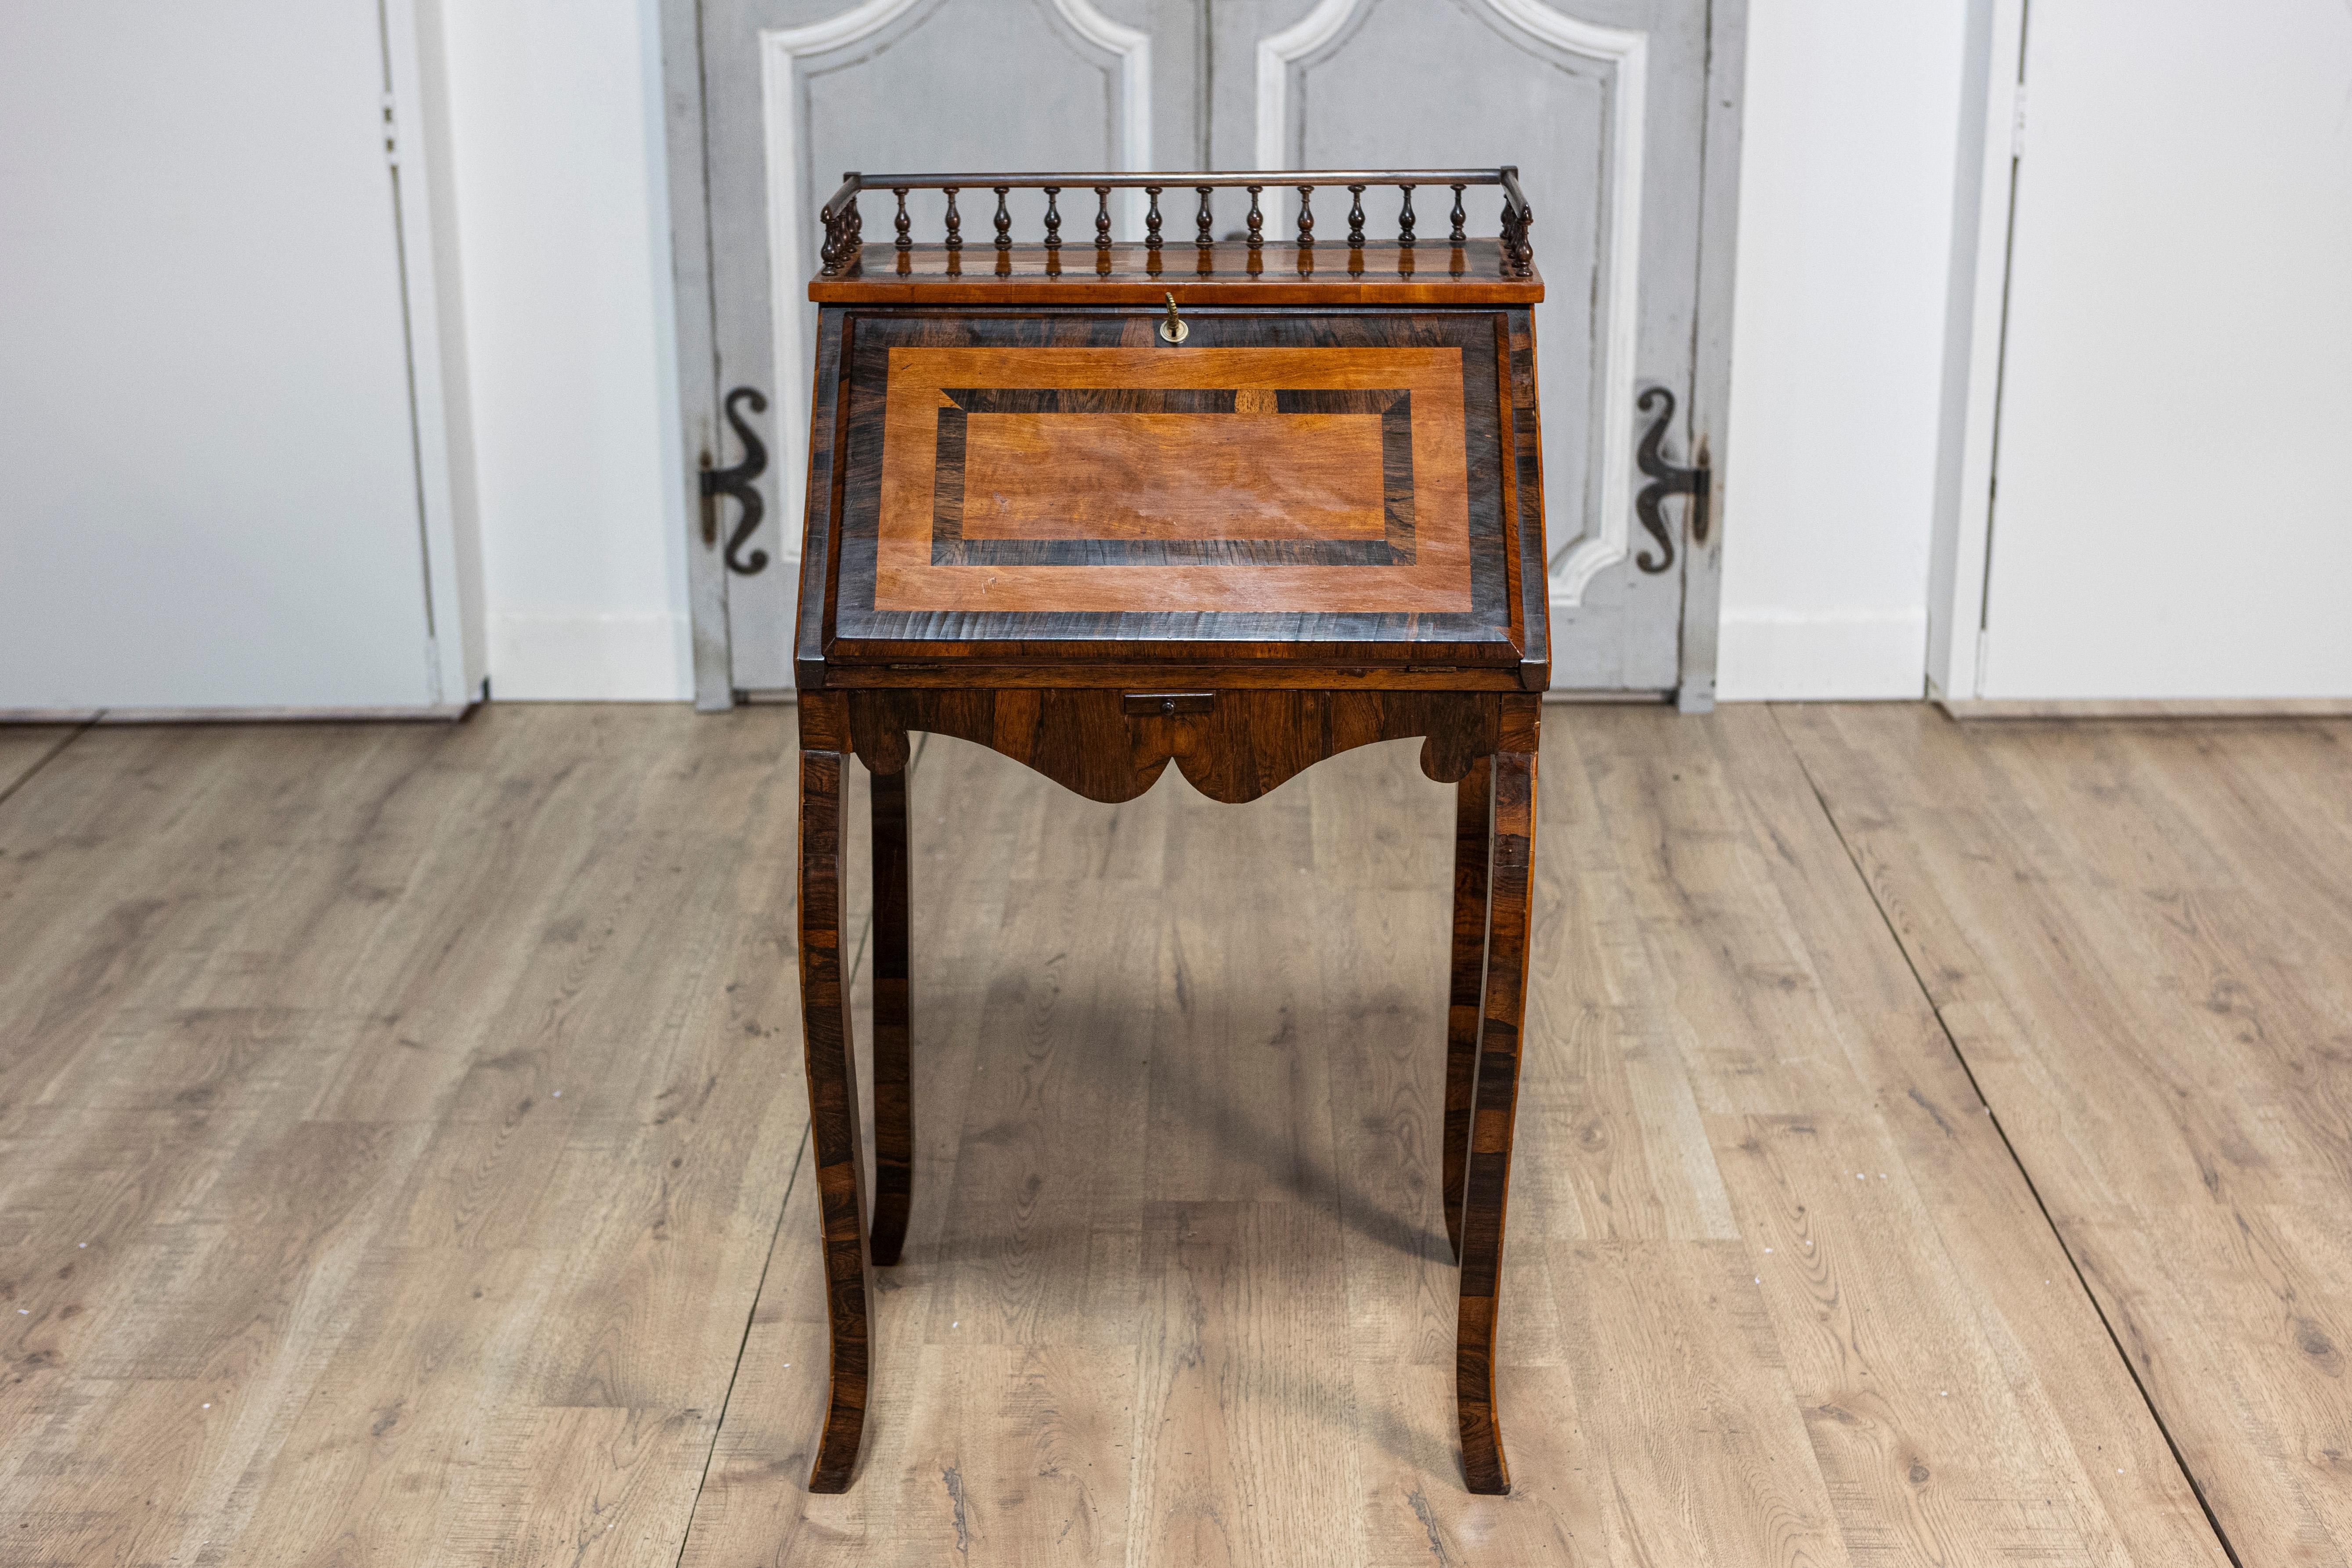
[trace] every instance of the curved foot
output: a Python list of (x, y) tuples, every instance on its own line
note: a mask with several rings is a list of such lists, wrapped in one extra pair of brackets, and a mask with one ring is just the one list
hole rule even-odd
[(858, 1390), (859, 1404), (845, 1404), (836, 1373), (836, 1385), (819, 1444), (818, 1452), (808, 1484), (811, 1492), (824, 1494), (845, 1493), (850, 1487), (861, 1442), (864, 1415), (862, 1378)]
[(844, 753), (804, 749), (801, 761), (799, 926), (806, 1071), (811, 1116), (811, 1151), (818, 1186), (831, 1344), (829, 1406), (810, 1486), (816, 1492), (840, 1492), (850, 1484), (863, 1426), (870, 1370), (870, 1308), (873, 1293), (865, 1233), (858, 1106), (841, 920)]
[(1491, 871), (1490, 930), (1464, 1198), (1456, 1354), (1457, 1409), (1466, 1483), (1473, 1493), (1496, 1495), (1508, 1492), (1509, 1479), (1496, 1411), (1495, 1366), (1498, 1289), (1515, 1118), (1532, 883), (1536, 761), (1529, 734), (1528, 751), (1498, 752), (1493, 759), (1494, 831)]

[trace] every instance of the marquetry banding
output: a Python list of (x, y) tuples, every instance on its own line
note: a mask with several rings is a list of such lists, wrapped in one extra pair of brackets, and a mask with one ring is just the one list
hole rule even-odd
[[(888, 353), (875, 597), (877, 610), (1465, 612), (1472, 608), (1462, 351), (1414, 345), (1350, 349), (1208, 348), (1171, 354), (1150, 348), (892, 348)], [(1089, 548), (1054, 553), (1055, 541)]]

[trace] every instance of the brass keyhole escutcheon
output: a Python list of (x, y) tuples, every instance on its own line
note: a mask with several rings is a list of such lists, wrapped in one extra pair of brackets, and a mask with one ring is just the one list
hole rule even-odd
[(1159, 337), (1171, 344), (1183, 342), (1189, 334), (1189, 324), (1181, 320), (1172, 292), (1165, 294), (1168, 313), (1158, 328)]

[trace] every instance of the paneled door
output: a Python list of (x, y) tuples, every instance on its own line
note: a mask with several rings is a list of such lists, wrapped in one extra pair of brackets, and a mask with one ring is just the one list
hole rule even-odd
[(485, 674), (466, 463), (457, 439), (459, 362), (445, 359), (438, 287), (453, 286), (433, 6), (404, 0), (247, 0), (232, 6), (82, 1), (0, 6), (0, 717), (457, 714), (479, 694)]
[[(1677, 695), (1686, 708), (1711, 704), (1721, 517), (1720, 435), (1726, 401), (1745, 0), (665, 0), (665, 46), (687, 450), (732, 480), (697, 488), (693, 569), (698, 700), (706, 708), (789, 687), (814, 315), (803, 294), (822, 239), (814, 215), (845, 171), (1518, 166), (1537, 220), (1531, 238), (1549, 294), (1538, 313), (1556, 689)], [(1042, 232), (1043, 201), (1013, 199), (1014, 235), (1030, 243)], [(1421, 233), (1444, 233), (1451, 194), (1421, 197)], [(1247, 197), (1235, 191), (1213, 215), (1220, 235), (1241, 227)], [(919, 237), (937, 237), (944, 214), (918, 198), (909, 213)], [(1497, 232), (1496, 203), (1481, 200), (1465, 226), (1474, 237)], [(890, 232), (887, 195), (866, 197), (871, 235)], [(1139, 237), (1139, 210), (1117, 209), (1119, 237)], [(1268, 234), (1286, 233), (1287, 212), (1269, 199)], [(1394, 231), (1400, 214), (1373, 210), (1367, 229)]]
[(2031, 7), (2020, 68), (1994, 74), (1986, 220), (1989, 283), (2006, 283), (2005, 335), (1974, 372), (1999, 423), (1966, 492), (1969, 522), (1953, 529), (1938, 694), (2026, 712), (2044, 704), (2162, 704), (2174, 712), (2251, 705), (2341, 709), (2352, 695), (2352, 532), (2335, 462), (2352, 415), (2352, 12), (2337, 0), (2252, 0), (2221, 9), (2190, 0), (2075, 0)]

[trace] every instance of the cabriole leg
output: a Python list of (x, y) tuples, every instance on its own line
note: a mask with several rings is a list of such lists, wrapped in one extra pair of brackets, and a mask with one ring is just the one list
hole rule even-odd
[(876, 1152), (871, 1258), (876, 1266), (893, 1266), (899, 1258), (909, 1215), (914, 1153), (909, 997), (909, 867), (907, 771), (871, 774), (871, 805), (874, 927), (873, 1062)]
[(1492, 761), (1481, 757), (1458, 784), (1454, 886), (1452, 957), (1443, 1126), (1442, 1193), (1449, 1246), (1457, 1263), (1461, 1258), (1463, 1207), (1486, 957), (1491, 814)]
[(1496, 1310), (1518, 1076), (1532, 886), (1536, 762), (1533, 752), (1502, 752), (1493, 758), (1494, 826), (1488, 954), (1464, 1206), (1456, 1357), (1457, 1408), (1466, 1481), (1474, 1493), (1500, 1494), (1509, 1490), (1508, 1471), (1497, 1424), (1495, 1390)]
[(801, 761), (799, 934), (811, 1133), (822, 1217), (831, 1343), (829, 1402), (809, 1489), (817, 1492), (843, 1492), (850, 1483), (862, 1435), (870, 1373), (872, 1279), (865, 1239), (858, 1107), (842, 924), (842, 870), (844, 752), (803, 750)]

